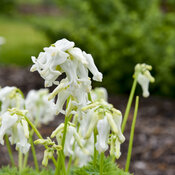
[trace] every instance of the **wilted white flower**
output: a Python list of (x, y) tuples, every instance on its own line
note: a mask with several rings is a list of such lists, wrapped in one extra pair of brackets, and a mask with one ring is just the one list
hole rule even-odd
[(151, 76), (150, 71), (151, 69), (152, 71), (152, 67), (150, 65), (142, 64), (137, 64), (135, 67), (135, 77), (137, 78), (137, 82), (139, 83), (142, 88), (143, 93), (143, 97), (148, 97), (149, 95), (149, 82), (153, 82), (152, 83), (155, 81), (154, 77)]
[(10, 143), (12, 144), (16, 144), (16, 149), (21, 151), (21, 152), (25, 154), (26, 153), (29, 151), (30, 145), (28, 142), (29, 135), (28, 126), (28, 125), (23, 116), (26, 115), (26, 111), (13, 108), (13, 109), (10, 110), (2, 114), (1, 115), (1, 120), (2, 120), (0, 128), (0, 142), (3, 146), (4, 142), (3, 138), (5, 134), (9, 136)]
[(0, 89), (0, 99), (1, 105), (0, 114), (2, 114), (8, 110), (8, 108), (13, 108), (13, 107), (15, 108), (24, 109), (24, 98), (22, 93), (18, 88), (14, 87), (11, 87), (7, 86), (5, 87)]
[(53, 100), (48, 101), (49, 93), (48, 89), (41, 89), (39, 90), (31, 90), (27, 95), (25, 102), (25, 106), (28, 111), (29, 111), (27, 115), (33, 121), (38, 124), (46, 124), (53, 120), (55, 115), (54, 104)]

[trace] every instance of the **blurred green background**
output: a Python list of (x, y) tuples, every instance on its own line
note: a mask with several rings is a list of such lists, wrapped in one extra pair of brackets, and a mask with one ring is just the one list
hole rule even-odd
[(104, 75), (102, 86), (106, 87), (111, 93), (123, 94), (129, 92), (132, 82), (132, 76), (135, 64), (144, 62), (153, 66), (152, 72), (157, 81), (151, 87), (152, 94), (175, 97), (175, 0), (83, 0), (0, 0), (0, 36), (5, 37), (6, 43), (0, 49), (0, 65), (15, 64), (19, 66), (27, 66), (31, 64), (31, 55), (37, 56), (44, 46), (48, 46), (55, 41), (64, 37), (75, 42), (78, 47), (87, 52), (92, 54), (99, 69)]

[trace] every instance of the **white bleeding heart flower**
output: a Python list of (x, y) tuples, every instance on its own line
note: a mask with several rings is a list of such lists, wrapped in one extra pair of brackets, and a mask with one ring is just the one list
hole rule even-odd
[[(74, 42), (69, 41), (65, 39), (61, 39), (63, 40), (59, 40), (54, 44), (49, 47), (43, 49), (45, 50), (39, 54), (38, 58), (32, 57), (34, 64), (31, 69), (31, 71), (38, 71), (41, 76), (45, 79), (45, 86), (48, 87), (54, 85), (52, 84), (58, 85), (52, 93), (49, 99), (51, 99), (58, 95), (56, 103), (56, 111), (57, 115), (60, 112), (65, 113), (63, 106), (68, 98), (70, 97), (73, 105), (79, 108), (87, 104), (88, 102), (88, 94), (91, 89), (91, 82), (88, 76), (88, 69), (93, 75), (93, 79), (97, 81), (102, 81), (102, 74), (98, 70), (95, 64), (91, 55), (84, 52), (80, 49), (74, 46)], [(57, 81), (57, 78), (64, 73), (66, 74), (66, 78), (64, 78), (60, 81)], [(63, 84), (64, 81), (64, 86)]]
[(148, 91), (149, 87), (149, 84), (150, 80), (144, 75), (140, 73), (139, 72), (137, 80), (140, 85), (142, 88), (143, 93), (143, 97), (148, 97), (149, 95), (149, 89)]
[(137, 64), (135, 67), (135, 74), (134, 74), (137, 81), (140, 85), (142, 89), (143, 93), (142, 92), (143, 96), (144, 97), (148, 97), (149, 95), (149, 85), (150, 81), (152, 84), (155, 80), (154, 77), (150, 74), (150, 70), (152, 70), (152, 66), (145, 64)]
[(107, 117), (105, 117), (105, 118), (98, 121), (97, 126), (98, 133), (97, 138), (97, 142), (95, 146), (99, 153), (104, 152), (108, 149), (108, 139), (110, 130), (110, 126), (107, 120)]

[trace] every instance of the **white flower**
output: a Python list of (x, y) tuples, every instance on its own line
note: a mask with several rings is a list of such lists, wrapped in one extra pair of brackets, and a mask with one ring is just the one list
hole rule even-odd
[(17, 108), (24, 109), (24, 100), (23, 95), (19, 89), (15, 87), (11, 87), (7, 86), (1, 89), (0, 90), (0, 99), (1, 105), (0, 114), (4, 113), (5, 112), (10, 108), (16, 107)]
[(39, 124), (46, 124), (53, 120), (55, 116), (54, 104), (53, 100), (49, 101), (48, 99), (49, 95), (49, 93), (48, 89), (42, 89), (38, 90), (31, 90), (27, 95), (25, 102), (26, 109), (30, 112), (28, 112), (28, 117), (35, 122)]
[(77, 163), (78, 161), (78, 166), (81, 167), (87, 164), (91, 159), (91, 157), (94, 153), (94, 139), (93, 134), (89, 139), (85, 140), (83, 140), (83, 147), (90, 153), (88, 154), (84, 153), (80, 147), (75, 144), (74, 158)]
[[(87, 111), (87, 114), (92, 115), (89, 117), (90, 121), (88, 121), (88, 129), (86, 129), (86, 133), (84, 137), (85, 139), (89, 139), (96, 127), (98, 132), (97, 137), (96, 149), (101, 153), (101, 152), (105, 152), (108, 148), (108, 143), (110, 139), (109, 136), (110, 131), (111, 129), (111, 134), (115, 136), (115, 138), (117, 138), (120, 144), (124, 142), (125, 141), (125, 137), (123, 135), (121, 131), (121, 128), (122, 116), (120, 111), (115, 109), (112, 105), (105, 101), (106, 100), (100, 99), (102, 100), (97, 100), (94, 102), (82, 108), (82, 111)], [(80, 121), (80, 128), (83, 127)], [(112, 141), (111, 144), (113, 143), (114, 146), (114, 144)]]
[(97, 81), (100, 81), (101, 82), (103, 77), (102, 73), (100, 73), (95, 65), (94, 61), (91, 54), (87, 54), (86, 52), (83, 52), (83, 54), (85, 57), (88, 63), (87, 66), (89, 70), (90, 70), (93, 75), (93, 79)]
[(97, 126), (98, 133), (97, 138), (96, 149), (97, 149), (99, 153), (104, 152), (108, 149), (108, 140), (110, 129), (110, 125), (108, 124), (107, 117), (105, 117), (105, 118), (98, 121)]
[(0, 128), (0, 143), (3, 144), (4, 144), (4, 142), (3, 138), (6, 133), (9, 137), (10, 135), (9, 139), (11, 144), (16, 144), (16, 149), (21, 151), (21, 152), (25, 154), (29, 151), (30, 145), (28, 142), (29, 135), (28, 126), (25, 120), (22, 115), (25, 115), (26, 113), (26, 111), (19, 111), (14, 108), (10, 111), (8, 111), (1, 115), (2, 121)]
[(150, 65), (144, 64), (137, 64), (135, 67), (135, 78), (137, 78), (137, 81), (140, 85), (142, 89), (143, 93), (143, 97), (148, 97), (149, 95), (149, 82), (152, 82), (152, 84), (155, 80), (150, 73), (150, 70), (152, 70), (152, 67)]
[(3, 138), (6, 133), (9, 134), (7, 133), (11, 134), (11, 129), (14, 124), (16, 124), (16, 123), (18, 119), (17, 115), (16, 114), (12, 116), (11, 116), (9, 112), (5, 112), (2, 116), (1, 114), (1, 121), (2, 119), (0, 130), (0, 142), (3, 146), (4, 145), (4, 141)]
[[(41, 76), (45, 79), (45, 87), (51, 86), (54, 84), (58, 85), (52, 93), (48, 99), (51, 99), (58, 95), (56, 103), (56, 111), (57, 115), (60, 112), (65, 113), (63, 106), (68, 98), (69, 97), (71, 98), (72, 104), (78, 108), (82, 107), (88, 103), (88, 94), (91, 89), (91, 82), (88, 76), (88, 70), (90, 70), (93, 75), (93, 79), (97, 81), (102, 81), (102, 75), (96, 67), (92, 57), (90, 54), (87, 54), (80, 49), (74, 46), (74, 42), (71, 42), (65, 39), (63, 39), (58, 41), (54, 44), (47, 48), (43, 48), (45, 52), (41, 52), (38, 58), (32, 57), (34, 64), (31, 69), (31, 71), (38, 71)], [(65, 72), (67, 78), (63, 78), (59, 83), (57, 80), (58, 77)]]
[(137, 80), (140, 85), (142, 88), (143, 93), (143, 97), (148, 97), (149, 95), (149, 90), (148, 92), (149, 86), (149, 84), (150, 80), (144, 75), (140, 73), (139, 72)]

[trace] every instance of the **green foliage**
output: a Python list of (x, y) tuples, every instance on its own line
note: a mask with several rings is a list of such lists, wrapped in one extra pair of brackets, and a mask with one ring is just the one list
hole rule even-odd
[(39, 171), (39, 172), (31, 168), (27, 168), (23, 169), (21, 173), (19, 173), (18, 169), (16, 167), (12, 168), (8, 166), (4, 167), (3, 166), (0, 170), (0, 175), (20, 175), (18, 174), (23, 175), (53, 175), (54, 173), (55, 172), (50, 169), (46, 170), (48, 169), (43, 169)]
[(10, 14), (15, 10), (16, 4), (14, 0), (0, 0), (0, 14), (4, 13), (2, 14), (6, 13), (4, 14)]
[[(85, 166), (81, 168), (73, 168), (72, 172), (71, 170), (71, 175), (98, 175), (101, 173), (99, 172), (100, 166), (99, 168), (100, 164), (100, 158), (98, 155), (97, 163), (94, 167), (93, 162), (94, 161), (89, 162), (88, 165)], [(103, 169), (103, 175), (131, 175), (130, 173), (124, 172), (125, 171), (117, 167), (115, 163), (114, 163), (110, 157), (106, 157), (104, 158)]]
[(120, 93), (129, 92), (132, 79), (131, 80), (133, 69), (135, 64), (144, 62), (153, 66), (153, 75), (155, 75), (156, 81), (154, 88), (154, 92), (164, 95), (173, 95), (175, 98), (175, 91), (171, 90), (175, 88), (174, 78), (175, 68), (175, 29), (174, 31), (175, 23), (175, 13), (164, 13), (159, 0), (154, 0), (150, 1), (146, 0), (134, 0), (136, 1), (128, 0), (110, 0), (106, 1), (102, 0), (90, 0), (86, 1), (82, 0), (59, 0), (58, 4), (64, 11), (65, 18), (58, 20), (59, 26), (56, 30), (51, 28), (45, 28), (45, 30), (50, 39), (54, 42), (58, 39), (65, 37), (67, 39), (75, 41), (76, 45), (86, 51), (92, 54), (100, 70), (104, 75), (103, 86), (107, 87), (110, 91)]

